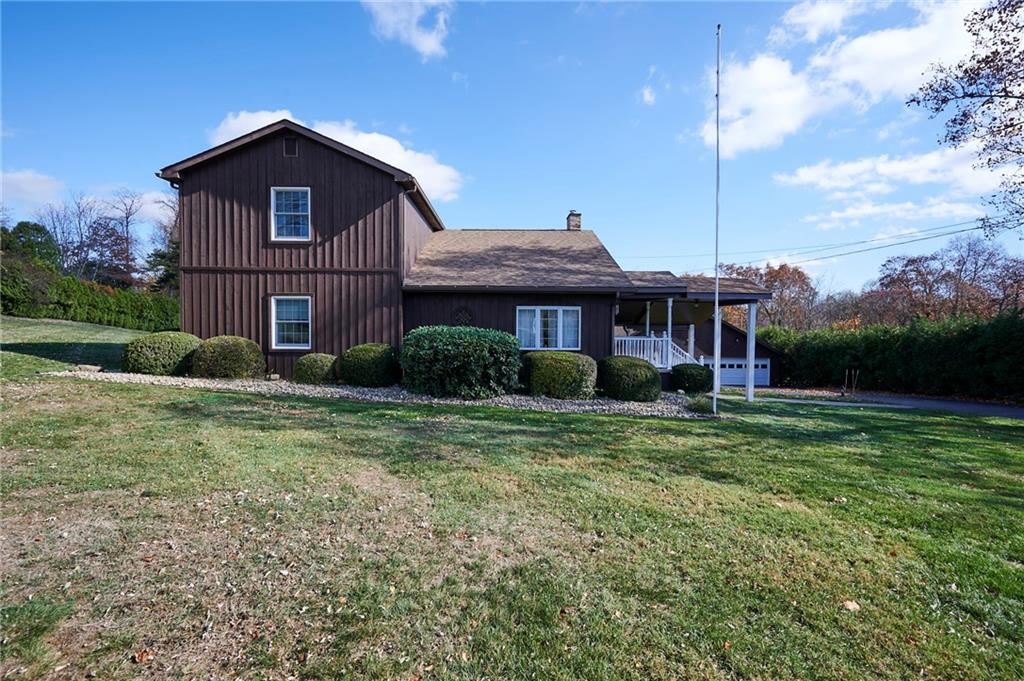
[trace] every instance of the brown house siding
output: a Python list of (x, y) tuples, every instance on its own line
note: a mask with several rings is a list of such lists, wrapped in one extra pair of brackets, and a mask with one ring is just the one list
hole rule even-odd
[[(182, 301), (182, 329), (204, 338), (219, 335), (240, 335), (257, 341), (266, 352), (271, 370), (289, 377), (294, 359), (305, 351), (274, 351), (270, 349), (268, 296), (272, 294), (300, 294), (313, 296), (313, 351), (336, 354), (357, 343), (375, 341), (397, 344), (401, 336), (402, 190), (391, 175), (308, 139), (298, 137), (299, 157), (283, 156), (283, 133), (259, 141), (189, 170), (181, 180)], [(271, 242), (270, 238), (270, 193), (273, 186), (310, 186), (311, 242)]]
[(581, 307), (581, 352), (598, 360), (611, 354), (616, 295), (501, 293), (418, 292), (405, 291), (403, 298), (405, 328), (406, 332), (420, 326), (454, 324), (454, 312), (464, 307), (472, 317), (471, 325), (502, 330), (516, 334), (516, 306), (552, 305)]
[(403, 197), (402, 201), (403, 209), (403, 221), (402, 225), (403, 245), (403, 261), (402, 272), (403, 280), (408, 274), (420, 252), (426, 245), (433, 232), (420, 212), (408, 197)]

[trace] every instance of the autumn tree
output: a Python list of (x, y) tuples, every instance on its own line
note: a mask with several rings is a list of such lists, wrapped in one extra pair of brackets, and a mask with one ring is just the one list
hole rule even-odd
[(989, 216), (984, 222), (988, 232), (1024, 228), (1024, 2), (1020, 0), (996, 0), (990, 4), (971, 13), (965, 23), (974, 43), (971, 54), (955, 65), (938, 64), (933, 66), (930, 80), (908, 99), (908, 104), (923, 107), (934, 117), (942, 113), (949, 114), (940, 142), (955, 147), (978, 147), (978, 166), (1004, 172), (998, 193), (989, 198), (989, 202), (998, 214)]
[[(724, 275), (748, 279), (771, 291), (773, 298), (758, 303), (758, 326), (772, 325), (798, 329), (809, 328), (811, 321), (811, 310), (818, 295), (817, 290), (808, 274), (801, 267), (782, 264), (775, 266), (768, 264), (762, 267), (746, 265), (723, 264), (721, 269)], [(746, 326), (746, 308), (742, 306), (723, 307), (723, 316), (727, 321), (740, 326)]]
[(1011, 257), (1000, 244), (975, 236), (954, 238), (943, 248), (931, 254), (891, 257), (881, 265), (878, 279), (864, 291), (857, 305), (858, 314), (865, 323), (907, 323), (918, 317), (937, 319), (960, 315), (990, 317), (1000, 312), (1020, 307), (1024, 284), (1024, 269), (1019, 258)]

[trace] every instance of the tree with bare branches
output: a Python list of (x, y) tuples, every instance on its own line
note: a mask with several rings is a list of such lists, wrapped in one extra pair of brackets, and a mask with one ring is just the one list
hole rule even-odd
[(945, 112), (949, 113), (941, 143), (956, 147), (977, 145), (979, 166), (1003, 171), (1003, 177), (998, 193), (988, 199), (997, 214), (983, 220), (989, 233), (1024, 227), (1024, 2), (1020, 0), (996, 0), (990, 4), (971, 13), (965, 23), (974, 41), (973, 51), (967, 58), (954, 65), (937, 64), (932, 67), (931, 79), (909, 98), (908, 104), (923, 107), (934, 117)]

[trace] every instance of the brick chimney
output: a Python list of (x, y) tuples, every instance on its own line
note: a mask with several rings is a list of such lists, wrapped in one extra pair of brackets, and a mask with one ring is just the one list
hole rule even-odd
[(566, 229), (572, 231), (577, 231), (581, 230), (582, 224), (582, 214), (579, 212), (571, 209), (566, 218)]

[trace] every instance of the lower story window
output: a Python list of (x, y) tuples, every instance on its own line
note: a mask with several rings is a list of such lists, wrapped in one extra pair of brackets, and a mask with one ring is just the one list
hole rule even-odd
[(273, 296), (271, 303), (272, 349), (311, 349), (311, 296)]
[(567, 350), (580, 350), (581, 311), (579, 307), (536, 306), (537, 307), (517, 307), (517, 335), (523, 349), (529, 350), (544, 349)]

